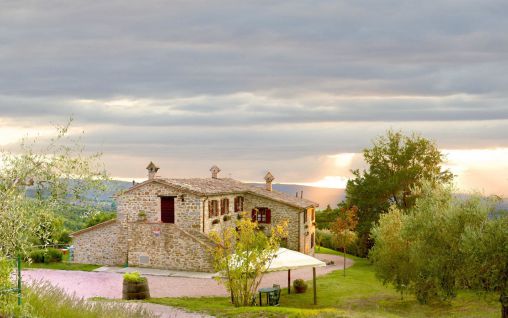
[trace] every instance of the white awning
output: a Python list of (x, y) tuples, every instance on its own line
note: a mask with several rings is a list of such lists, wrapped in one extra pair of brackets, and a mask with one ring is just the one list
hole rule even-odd
[(290, 270), (301, 268), (310, 267), (322, 267), (326, 266), (326, 263), (318, 259), (308, 255), (295, 251), (284, 248), (280, 248), (277, 252), (270, 265), (266, 271), (269, 272), (277, 271)]

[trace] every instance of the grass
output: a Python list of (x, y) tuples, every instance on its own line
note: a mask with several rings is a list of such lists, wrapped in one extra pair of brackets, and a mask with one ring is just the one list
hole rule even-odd
[[(400, 294), (390, 287), (382, 285), (376, 278), (372, 267), (367, 260), (350, 256), (356, 262), (351, 268), (347, 269), (345, 278), (342, 271), (336, 271), (317, 278), (318, 305), (313, 305), (312, 288), (312, 282), (309, 282), (309, 288), (306, 294), (287, 294), (287, 289), (283, 290), (280, 301), (280, 307), (248, 307), (236, 308), (231, 305), (227, 297), (177, 298), (159, 298), (148, 300), (149, 302), (183, 308), (188, 310), (206, 313), (219, 317), (349, 317), (353, 318), (368, 317), (408, 317), (412, 318), (435, 317), (499, 317), (500, 306), (496, 295), (488, 295), (482, 298), (471, 292), (460, 292), (457, 298), (447, 303), (435, 303), (428, 305), (420, 305), (413, 296), (406, 296), (401, 300)], [(342, 255), (341, 253), (321, 247), (319, 253)]]
[(22, 269), (44, 269), (63, 270), (86, 271), (92, 271), (96, 269), (101, 267), (101, 265), (87, 264), (81, 264), (69, 262), (69, 255), (64, 253), (62, 262), (46, 263), (34, 263), (22, 262)]
[(0, 317), (16, 317), (59, 318), (109, 318), (113, 317), (134, 318), (155, 318), (156, 316), (144, 309), (135, 307), (133, 304), (119, 303), (93, 302), (85, 300), (76, 296), (67, 295), (62, 289), (53, 286), (48, 283), (40, 283), (23, 290), (23, 305), (18, 307), (15, 297), (5, 298), (0, 298)]
[(23, 269), (46, 269), (63, 270), (86, 271), (92, 271), (102, 266), (99, 265), (87, 264), (81, 264), (65, 262), (59, 262), (57, 263), (23, 263), (22, 266)]

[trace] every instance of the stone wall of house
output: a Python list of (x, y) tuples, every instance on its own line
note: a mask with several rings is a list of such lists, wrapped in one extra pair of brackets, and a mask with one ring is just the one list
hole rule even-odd
[[(314, 255), (315, 235), (316, 228), (315, 225), (315, 219), (313, 219), (312, 218), (314, 208), (309, 208), (304, 210), (299, 214), (300, 222), (300, 234), (301, 232), (300, 241), (300, 251), (307, 254)], [(304, 214), (307, 214), (306, 223), (305, 218)], [(315, 218), (315, 211), (314, 213), (314, 218)]]
[[(230, 226), (234, 225), (234, 221), (236, 220), (239, 213), (234, 213), (234, 201), (235, 197), (244, 195), (232, 195), (212, 196), (208, 197), (204, 202), (205, 208), (205, 221), (204, 223), (205, 229), (204, 233), (209, 233), (214, 230), (217, 230), (224, 226)], [(210, 217), (208, 203), (213, 200), (217, 200), (218, 204), (219, 211), (217, 216)], [(226, 215), (221, 215), (221, 200), (226, 198), (229, 199), (229, 213)]]
[[(304, 209), (290, 206), (286, 204), (275, 201), (255, 195), (247, 194), (245, 197), (244, 210), (246, 210), (249, 216), (253, 208), (260, 207), (266, 207), (271, 209), (271, 224), (276, 224), (286, 220), (288, 221), (288, 239), (287, 246), (288, 248), (302, 252), (306, 252), (304, 248), (307, 239), (310, 243), (310, 234), (305, 237), (306, 229), (303, 223), (303, 213)], [(308, 254), (313, 254), (313, 250), (309, 248), (307, 251)], [(308, 223), (308, 228), (313, 227), (312, 223)], [(269, 231), (269, 226), (267, 226), (267, 231)], [(300, 222), (298, 221), (300, 217)]]
[(122, 227), (120, 222), (116, 221), (103, 225), (99, 225), (90, 230), (81, 233), (73, 237), (73, 244), (75, 248), (74, 255), (74, 262), (88, 264), (113, 265), (120, 265), (125, 263), (126, 259), (126, 241), (123, 235)]
[(181, 229), (173, 224), (136, 222), (129, 224), (129, 235), (132, 239), (129, 244), (129, 265), (133, 266), (159, 268), (163, 268), (188, 271), (213, 272), (212, 258), (208, 249), (212, 247), (211, 242), (202, 236), (194, 235), (191, 232)]
[(122, 222), (134, 222), (138, 220), (140, 212), (143, 211), (146, 215), (146, 221), (150, 223), (161, 222), (161, 201), (160, 196), (175, 196), (175, 224), (184, 229), (202, 231), (202, 215), (203, 213), (201, 197), (172, 187), (155, 182), (152, 182), (122, 195), (117, 198), (118, 219)]

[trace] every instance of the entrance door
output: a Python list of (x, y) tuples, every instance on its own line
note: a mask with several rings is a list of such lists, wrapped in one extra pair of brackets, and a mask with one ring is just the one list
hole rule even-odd
[(161, 221), (164, 223), (174, 223), (175, 218), (174, 207), (174, 197), (161, 197)]

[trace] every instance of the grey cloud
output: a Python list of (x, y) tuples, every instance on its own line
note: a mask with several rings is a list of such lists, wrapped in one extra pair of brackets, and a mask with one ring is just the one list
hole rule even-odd
[(390, 128), (419, 131), (437, 140), (442, 147), (455, 148), (508, 146), (508, 136), (505, 128), (508, 120), (508, 36), (508, 5), (505, 0), (492, 0), (398, 1), (357, 0), (353, 1), (216, 1), (147, 1), (65, 2), (55, 1), (3, 2), (0, 12), (0, 118), (11, 125), (42, 125), (50, 121), (60, 122), (72, 114), (88, 132), (86, 140), (92, 148), (102, 150), (110, 156), (130, 157), (137, 163), (153, 157), (172, 165), (186, 161), (204, 167), (216, 159), (241, 172), (241, 177), (250, 178), (245, 165), (258, 172), (271, 164), (282, 173), (300, 180), (318, 177), (324, 164), (317, 158), (341, 152), (357, 152), (369, 145), (371, 139)]
[[(392, 2), (363, 1), (349, 2), (314, 1), (310, 2), (277, 2), (249, 3), (225, 1), (212, 4), (191, 1), (164, 3), (109, 2), (103, 3), (75, 2), (63, 5), (50, 1), (21, 8), (15, 4), (2, 10), (3, 31), (0, 35), (3, 43), (0, 68), (6, 75), (0, 83), (4, 92), (15, 94), (54, 95), (69, 94), (75, 96), (110, 97), (116, 95), (166, 96), (173, 94), (225, 94), (242, 91), (306, 87), (314, 90), (332, 92), (367, 92), (455, 93), (475, 88), (467, 83), (468, 76), (479, 77), (478, 69), (488, 69), (477, 82), (486, 83), (478, 92), (490, 92), (498, 90), (506, 83), (504, 79), (508, 42), (503, 32), (508, 26), (502, 12), (507, 9), (505, 1), (442, 1), (439, 6), (418, 1)], [(354, 85), (341, 85), (339, 81), (360, 81)]]

